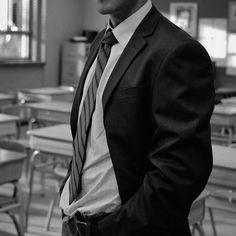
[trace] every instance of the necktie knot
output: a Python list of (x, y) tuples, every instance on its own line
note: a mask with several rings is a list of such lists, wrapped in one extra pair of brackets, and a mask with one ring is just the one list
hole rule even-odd
[(110, 29), (108, 30), (107, 31), (104, 37), (103, 38), (102, 42), (103, 44), (107, 44), (111, 47), (118, 42), (111, 30)]

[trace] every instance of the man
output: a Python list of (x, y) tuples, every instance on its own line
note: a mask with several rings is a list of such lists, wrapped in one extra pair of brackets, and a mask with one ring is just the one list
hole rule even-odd
[(74, 153), (67, 177), (62, 187), (60, 205), (63, 212), (63, 220), (62, 235), (130, 236), (135, 235), (159, 236), (190, 235), (188, 216), (191, 204), (204, 188), (212, 168), (212, 158), (209, 121), (212, 113), (214, 101), (213, 74), (211, 62), (204, 48), (179, 28), (171, 23), (158, 12), (149, 0), (95, 0), (98, 11), (102, 14), (109, 14), (108, 28), (99, 33), (92, 46), (91, 51), (80, 80), (74, 100), (71, 116), (71, 128), (74, 141)]

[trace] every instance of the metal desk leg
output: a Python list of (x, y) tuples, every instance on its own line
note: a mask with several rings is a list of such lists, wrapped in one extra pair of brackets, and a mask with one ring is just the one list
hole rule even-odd
[(217, 236), (217, 233), (214, 219), (213, 212), (211, 208), (207, 208), (209, 209), (209, 213), (212, 226), (213, 234), (215, 236)]
[(26, 206), (26, 212), (25, 227), (27, 231), (28, 223), (29, 211), (32, 195), (33, 181), (35, 165), (35, 161), (37, 157), (40, 153), (40, 152), (36, 150), (36, 151), (33, 152), (30, 159), (30, 172), (29, 187), (29, 191), (28, 200)]
[(196, 222), (193, 226), (192, 232), (192, 236), (194, 235), (196, 229), (198, 231), (199, 235), (200, 236), (205, 236), (205, 234), (201, 224), (197, 223)]

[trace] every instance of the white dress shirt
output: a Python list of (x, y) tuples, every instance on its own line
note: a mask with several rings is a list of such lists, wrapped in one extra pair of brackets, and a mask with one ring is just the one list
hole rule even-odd
[[(150, 0), (148, 0), (141, 8), (125, 20), (115, 27), (112, 31), (118, 42), (112, 47), (110, 56), (102, 75), (97, 92), (96, 99), (96, 104), (92, 119), (91, 129), (90, 130), (86, 150), (86, 157), (82, 175), (82, 189), (78, 200), (69, 204), (69, 177), (61, 194), (60, 205), (66, 215), (72, 215), (77, 211), (89, 216), (101, 213), (102, 212), (107, 213), (111, 212), (120, 207), (121, 203), (116, 179), (107, 143), (105, 130), (103, 122), (103, 115), (102, 96), (108, 80), (114, 68), (122, 53), (136, 29), (153, 5)], [(95, 72), (96, 63), (97, 59), (95, 59), (89, 71), (85, 82), (81, 103), (82, 105), (88, 88)], [(79, 117), (80, 115), (82, 106), (80, 104), (79, 111)], [(108, 22), (108, 28), (112, 28), (111, 27)]]

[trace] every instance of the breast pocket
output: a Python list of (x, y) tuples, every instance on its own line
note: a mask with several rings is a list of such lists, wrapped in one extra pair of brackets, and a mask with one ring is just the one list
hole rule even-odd
[(113, 99), (126, 99), (141, 95), (142, 90), (144, 90), (143, 88), (139, 87), (131, 87), (133, 88), (119, 89), (114, 93)]
[(144, 87), (131, 87), (133, 88), (129, 88), (115, 91), (115, 92), (113, 96), (107, 109), (106, 119), (109, 123), (110, 125), (115, 126), (123, 127), (130, 126), (128, 127), (138, 125), (138, 123), (143, 116), (146, 111), (145, 105), (147, 102), (146, 98), (148, 93), (146, 88)]

